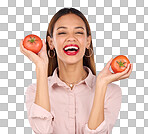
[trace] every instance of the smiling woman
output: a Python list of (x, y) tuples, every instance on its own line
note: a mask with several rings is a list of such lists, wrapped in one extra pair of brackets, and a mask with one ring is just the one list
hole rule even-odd
[[(58, 57), (65, 56), (64, 53), (61, 55), (57, 57), (58, 53), (59, 55), (60, 53), (58, 50), (57, 44), (60, 46), (59, 42), (62, 43), (61, 47), (63, 47), (69, 44), (77, 44), (78, 46), (82, 45), (82, 48), (80, 48), (82, 53), (78, 55), (78, 54), (74, 56), (80, 57), (82, 59), (83, 57), (83, 61), (82, 65), (87, 66), (91, 69), (94, 75), (96, 75), (96, 71), (94, 59), (92, 42), (91, 37), (91, 33), (89, 24), (84, 15), (79, 11), (73, 8), (65, 8), (58, 11), (51, 20), (48, 28), (46, 38), (47, 50), (47, 54), (49, 54), (49, 63), (50, 65), (48, 69), (48, 74), (50, 77), (55, 69), (56, 68), (60, 69), (58, 62)], [(73, 36), (74, 40), (73, 38), (72, 41), (63, 42), (69, 36)], [(84, 39), (86, 40), (87, 38), (88, 37), (89, 37), (89, 41), (86, 45), (86, 41), (84, 41)], [(53, 44), (48, 43), (52, 40)], [(83, 43), (81, 44), (80, 43), (80, 38)], [(88, 45), (85, 49), (84, 46), (84, 42), (85, 44), (85, 46)], [(71, 55), (70, 57), (66, 57), (69, 58), (73, 58)], [(56, 42), (53, 42), (54, 38)], [(90, 47), (90, 49), (86, 49), (89, 47)], [(59, 50), (63, 50), (62, 48)], [(66, 58), (64, 57), (63, 57), (64, 59)], [(56, 48), (57, 48), (57, 49), (53, 49)]]
[(56, 13), (51, 20), (48, 28), (46, 38), (46, 44), (43, 39), (43, 48), (41, 52), (37, 55), (27, 51), (22, 46), (22, 41), (20, 46), (23, 53), (29, 57), (36, 65), (36, 69), (37, 83), (29, 85), (26, 92), (26, 103), (27, 113), (30, 124), (32, 128), (35, 133), (46, 134), (109, 134), (113, 127), (118, 116), (121, 104), (121, 88), (117, 85), (111, 82), (125, 78), (126, 78), (130, 75), (132, 68), (128, 68), (121, 73), (113, 74), (109, 71), (111, 60), (107, 63), (105, 68), (96, 77), (96, 72), (92, 42), (91, 33), (90, 28), (88, 22), (85, 17), (81, 12), (76, 9), (72, 8), (63, 8)]

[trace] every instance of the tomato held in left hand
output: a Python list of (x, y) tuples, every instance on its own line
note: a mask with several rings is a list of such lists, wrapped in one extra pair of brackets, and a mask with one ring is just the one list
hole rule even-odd
[(39, 52), (43, 46), (41, 38), (36, 35), (32, 34), (28, 35), (24, 38), (23, 45), (25, 49), (26, 47), (26, 49), (31, 51), (37, 54), (38, 52), (39, 54)]
[(127, 68), (128, 64), (130, 64), (130, 63), (129, 59), (125, 56), (124, 55), (120, 55), (116, 57), (112, 60), (111, 65), (111, 69), (112, 69), (114, 73), (119, 73), (123, 71)]

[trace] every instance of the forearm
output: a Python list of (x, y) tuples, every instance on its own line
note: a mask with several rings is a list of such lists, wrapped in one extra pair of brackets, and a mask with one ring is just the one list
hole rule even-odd
[(95, 94), (93, 104), (89, 118), (88, 123), (88, 127), (89, 129), (93, 129), (95, 130), (104, 120), (104, 105), (105, 95), (107, 87), (107, 85), (102, 83), (98, 83), (97, 81), (96, 85)]
[(48, 111), (50, 112), (50, 106), (49, 95), (48, 86), (48, 82), (47, 69), (43, 69), (43, 67), (37, 67), (36, 69), (37, 85), (37, 89), (36, 94), (35, 101), (34, 103), (42, 107)]

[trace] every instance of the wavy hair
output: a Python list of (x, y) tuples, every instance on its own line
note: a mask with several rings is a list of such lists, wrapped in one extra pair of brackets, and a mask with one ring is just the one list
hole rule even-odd
[[(54, 26), (57, 20), (62, 16), (68, 14), (74, 14), (78, 16), (84, 21), (86, 28), (87, 34), (87, 38), (90, 34), (91, 37), (91, 32), (89, 24), (87, 20), (83, 14), (78, 10), (74, 8), (63, 8), (59, 10), (52, 18), (49, 24), (46, 36), (47, 53), (49, 60), (48, 72), (48, 76), (51, 76), (52, 75), (54, 70), (58, 67), (57, 57), (56, 50), (55, 52), (55, 56), (53, 58), (49, 57), (48, 52), (49, 51), (52, 56), (54, 53), (50, 48), (48, 43), (47, 38), (49, 35), (52, 39), (53, 37), (53, 32)], [(89, 67), (94, 75), (96, 75), (96, 69), (94, 59), (94, 53), (90, 56), (92, 57), (87, 57), (83, 56), (83, 66), (85, 66)], [(86, 49), (85, 51), (85, 55), (90, 55), (92, 53), (90, 49)], [(90, 48), (92, 49), (93, 52), (92, 40), (91, 38)]]

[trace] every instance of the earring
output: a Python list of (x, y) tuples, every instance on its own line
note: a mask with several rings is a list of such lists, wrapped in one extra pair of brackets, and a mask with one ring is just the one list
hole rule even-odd
[[(87, 57), (91, 57), (92, 53), (93, 55), (93, 51), (91, 47), (90, 46), (91, 54), (91, 55), (87, 56), (88, 55), (83, 55)], [(86, 49), (87, 49), (87, 48), (86, 47)]]
[(52, 57), (50, 54), (50, 50), (49, 48), (48, 54), (50, 58), (53, 58), (55, 55), (55, 50), (54, 49), (52, 50), (54, 53)]

